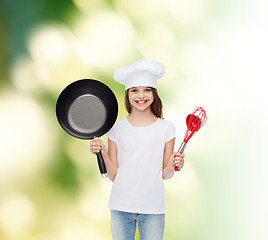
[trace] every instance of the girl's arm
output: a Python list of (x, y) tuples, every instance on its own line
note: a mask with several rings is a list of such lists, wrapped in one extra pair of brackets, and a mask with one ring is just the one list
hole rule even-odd
[(175, 166), (178, 166), (180, 170), (183, 167), (184, 163), (184, 154), (178, 154), (178, 152), (173, 152), (174, 150), (175, 138), (165, 144), (164, 155), (163, 163), (163, 167), (162, 178), (164, 179), (168, 179), (172, 177), (173, 177), (174, 173)]
[(117, 155), (117, 148), (115, 143), (109, 139), (108, 140), (108, 152), (105, 145), (101, 139), (99, 138), (94, 138), (90, 143), (90, 149), (93, 154), (95, 154), (101, 150), (106, 167), (107, 171), (107, 175), (110, 180), (113, 181), (114, 181), (117, 171), (118, 166)]

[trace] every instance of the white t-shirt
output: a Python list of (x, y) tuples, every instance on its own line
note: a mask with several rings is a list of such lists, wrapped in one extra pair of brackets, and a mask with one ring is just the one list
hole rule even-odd
[(109, 209), (121, 211), (148, 214), (162, 214), (166, 212), (165, 205), (165, 191), (162, 176), (163, 158), (165, 143), (176, 137), (174, 125), (170, 122), (159, 118), (151, 125), (143, 127), (136, 127), (130, 124), (126, 117), (116, 122), (112, 129), (105, 135), (116, 144), (118, 152), (118, 170), (112, 188), (109, 204)]

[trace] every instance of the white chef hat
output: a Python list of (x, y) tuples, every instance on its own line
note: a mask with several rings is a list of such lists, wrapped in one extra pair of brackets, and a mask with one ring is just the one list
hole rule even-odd
[(132, 64), (120, 68), (115, 70), (114, 75), (114, 79), (118, 82), (124, 85), (125, 85), (125, 90), (126, 90), (132, 87), (142, 86), (146, 86), (156, 88), (157, 90), (157, 80), (164, 76), (164, 72), (165, 74), (165, 69), (164, 65), (160, 62), (152, 59), (142, 59), (134, 61)]

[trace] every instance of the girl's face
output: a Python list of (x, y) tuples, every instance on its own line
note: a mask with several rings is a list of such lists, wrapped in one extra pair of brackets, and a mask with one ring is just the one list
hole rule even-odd
[(150, 107), (154, 100), (153, 92), (151, 87), (146, 87), (140, 86), (138, 87), (134, 87), (129, 89), (129, 101), (132, 106), (132, 110), (133, 108), (140, 111), (144, 111)]

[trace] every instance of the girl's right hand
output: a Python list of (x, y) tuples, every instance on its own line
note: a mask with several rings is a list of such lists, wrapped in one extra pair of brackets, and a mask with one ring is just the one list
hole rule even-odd
[(103, 150), (106, 151), (106, 149), (105, 145), (101, 139), (97, 137), (95, 138), (92, 140), (91, 139), (90, 145), (90, 149), (91, 153), (95, 154), (99, 152), (101, 151), (99, 150)]

